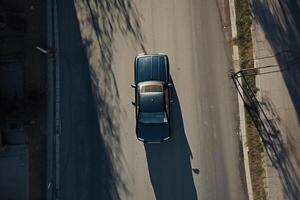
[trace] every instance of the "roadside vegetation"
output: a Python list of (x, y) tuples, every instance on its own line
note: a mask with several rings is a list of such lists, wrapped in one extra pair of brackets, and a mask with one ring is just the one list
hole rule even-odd
[[(250, 169), (253, 191), (253, 195), (255, 200), (265, 200), (266, 196), (264, 186), (264, 182), (265, 172), (263, 166), (263, 146), (256, 128), (255, 125), (250, 116), (246, 111), (246, 123), (247, 139), (249, 150), (249, 161)], [(235, 41), (239, 48), (240, 60), (240, 65), (241, 69), (247, 69), (254, 68), (253, 55), (253, 51), (251, 33), (251, 26), (252, 22), (250, 9), (248, 0), (235, 0), (236, 12), (237, 27), (238, 35), (236, 41)], [(255, 93), (257, 92), (255, 81), (255, 76), (246, 76), (246, 80), (249, 84), (252, 91)], [(243, 81), (243, 86), (245, 83)]]

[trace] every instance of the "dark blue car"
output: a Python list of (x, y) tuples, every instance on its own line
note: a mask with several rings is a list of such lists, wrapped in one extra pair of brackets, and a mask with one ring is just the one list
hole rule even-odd
[(173, 84), (171, 83), (169, 69), (169, 63), (167, 55), (163, 54), (144, 54), (138, 55), (135, 59), (134, 68), (134, 83), (132, 86), (135, 90), (135, 102), (132, 102), (136, 109), (136, 132), (138, 140), (148, 143), (159, 143), (168, 140), (170, 137), (170, 107), (171, 99), (170, 88)]

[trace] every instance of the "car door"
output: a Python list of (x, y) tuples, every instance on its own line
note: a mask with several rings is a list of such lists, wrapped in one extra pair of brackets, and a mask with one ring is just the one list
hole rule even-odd
[(165, 107), (168, 119), (170, 118), (170, 94), (169, 87), (165, 87), (164, 93)]

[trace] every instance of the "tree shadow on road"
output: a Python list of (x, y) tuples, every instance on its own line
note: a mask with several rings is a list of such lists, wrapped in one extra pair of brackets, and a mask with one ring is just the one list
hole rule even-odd
[(114, 49), (113, 43), (115, 34), (119, 34), (126, 39), (130, 39), (135, 43), (139, 45), (143, 49), (143, 37), (140, 28), (140, 16), (131, 0), (120, 0), (116, 1), (106, 0), (86, 0), (84, 1), (75, 1), (75, 5), (77, 12), (77, 16), (80, 24), (81, 34), (89, 62), (90, 68), (91, 82), (93, 94), (96, 102), (97, 112), (99, 123), (100, 134), (102, 138), (106, 154), (104, 173), (102, 177), (105, 189), (101, 199), (121, 199), (120, 193), (129, 193), (128, 189), (123, 180), (124, 174), (120, 175), (120, 171), (124, 172), (125, 163), (122, 149), (120, 149), (120, 122), (121, 124), (120, 114), (122, 111), (120, 107), (118, 87), (113, 69)]
[(118, 32), (126, 39), (130, 38), (134, 42), (142, 47), (143, 39), (140, 29), (140, 19), (131, 0), (119, 0), (115, 1), (105, 0), (91, 0), (79, 1), (79, 0), (58, 1), (61, 10), (59, 23), (64, 24), (67, 30), (60, 30), (63, 40), (59, 41), (66, 47), (61, 52), (62, 72), (64, 87), (62, 91), (68, 93), (62, 98), (65, 98), (62, 113), (68, 113), (62, 116), (66, 122), (62, 126), (63, 131), (62, 138), (62, 172), (62, 199), (121, 199), (121, 195), (129, 193), (128, 189), (123, 180), (124, 174), (119, 173), (125, 171), (126, 165), (120, 143), (120, 116), (121, 110), (119, 102), (119, 93), (113, 69), (114, 35)]
[(146, 144), (144, 145), (146, 153), (149, 173), (155, 196), (157, 200), (168, 199), (188, 199), (190, 200), (197, 199), (197, 194), (193, 178), (193, 173), (198, 174), (200, 173), (199, 169), (193, 169), (191, 165), (191, 160), (193, 156), (188, 143), (185, 133), (180, 104), (176, 91), (174, 87), (171, 91), (172, 98), (174, 102), (171, 106), (171, 139), (161, 144)]

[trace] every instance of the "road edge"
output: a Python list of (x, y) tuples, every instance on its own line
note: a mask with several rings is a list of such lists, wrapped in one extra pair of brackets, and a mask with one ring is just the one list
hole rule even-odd
[(47, 179), (47, 186), (46, 199), (49, 200), (55, 199), (59, 199), (60, 195), (60, 135), (61, 131), (60, 126), (60, 71), (59, 51), (58, 30), (57, 7), (57, 0), (47, 0), (47, 48), (44, 52), (47, 56), (47, 82), (48, 80), (47, 89), (48, 94), (47, 117)]
[(57, 0), (53, 0), (53, 29), (55, 53), (54, 55), (55, 57), (55, 88), (55, 127), (54, 144), (55, 152), (54, 150), (55, 156), (55, 199), (58, 200), (60, 199), (60, 137), (61, 131), (60, 110), (60, 59), (59, 41), (58, 20), (58, 13)]
[[(54, 124), (54, 63), (54, 59), (53, 55), (49, 54), (47, 54), (47, 94), (48, 96), (47, 115), (47, 160), (46, 183), (47, 187), (46, 192), (46, 199), (48, 200), (52, 200), (53, 198), (53, 142), (54, 128), (53, 130)], [(47, 16), (47, 47), (53, 47), (53, 4), (52, 0), (47, 0), (47, 10), (46, 8)]]
[[(239, 94), (238, 97), (239, 119), (239, 134), (241, 137), (242, 141), (244, 166), (246, 178), (246, 183), (247, 187), (248, 197), (249, 200), (253, 200), (253, 193), (251, 177), (250, 172), (249, 161), (248, 152), (247, 139), (246, 130), (245, 111), (244, 104), (241, 96)], [(230, 19), (232, 40), (233, 42), (237, 37), (236, 14), (235, 9), (235, 0), (229, 0)], [(236, 72), (240, 71), (239, 59), (239, 52), (238, 45), (234, 44), (232, 46), (233, 53), (232, 51), (232, 56), (234, 71)]]

